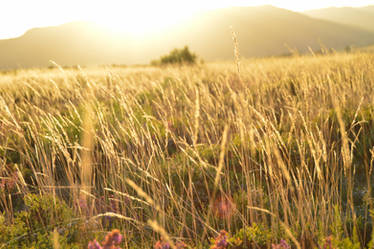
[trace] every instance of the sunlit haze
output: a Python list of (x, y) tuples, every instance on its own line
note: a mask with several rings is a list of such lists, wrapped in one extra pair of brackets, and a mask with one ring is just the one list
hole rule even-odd
[(21, 35), (30, 28), (56, 25), (73, 21), (80, 21), (84, 20), (97, 22), (115, 31), (126, 31), (135, 34), (148, 32), (163, 29), (197, 12), (205, 10), (233, 6), (252, 6), (269, 4), (279, 7), (297, 11), (335, 6), (362, 6), (374, 4), (374, 0), (322, 0), (306, 1), (284, 0), (201, 0), (176, 1), (170, 0), (151, 0), (123, 1), (109, 0), (103, 1), (83, 0), (79, 1), (69, 0), (62, 1), (50, 0), (4, 0), (0, 9), (0, 39), (15, 37)]

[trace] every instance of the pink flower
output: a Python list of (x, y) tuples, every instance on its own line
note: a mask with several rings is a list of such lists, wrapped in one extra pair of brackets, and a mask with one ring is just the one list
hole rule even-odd
[(219, 235), (218, 236), (215, 240), (215, 244), (210, 248), (213, 249), (223, 249), (227, 248), (228, 244), (227, 239), (227, 234), (228, 234), (225, 230), (221, 230)]
[(272, 249), (291, 249), (291, 247), (286, 241), (282, 239), (279, 244), (272, 244)]
[(121, 235), (119, 230), (114, 230), (112, 231), (106, 235), (105, 239), (102, 243), (103, 245), (101, 246), (96, 240), (90, 241), (88, 245), (88, 249), (121, 249), (118, 245), (122, 242), (123, 236)]
[(99, 242), (95, 241), (97, 240), (95, 238), (94, 240), (89, 242), (88, 245), (88, 249), (102, 249), (101, 244), (100, 246)]
[[(170, 249), (171, 247), (169, 242), (163, 240), (163, 238), (160, 239), (162, 240), (157, 241), (154, 246), (154, 249)], [(187, 246), (184, 242), (178, 241), (177, 243), (176, 241), (175, 248), (178, 249), (183, 249), (187, 248)]]
[(154, 249), (170, 249), (171, 246), (170, 245), (168, 242), (163, 241), (162, 237), (161, 240), (157, 241), (154, 246)]
[(105, 240), (103, 243), (103, 247), (104, 249), (108, 249), (117, 248), (113, 246), (119, 245), (122, 242), (123, 236), (121, 235), (119, 230), (116, 229), (106, 235)]
[(217, 197), (213, 204), (213, 210), (216, 215), (221, 218), (230, 218), (233, 214), (235, 209), (235, 205), (231, 197), (225, 195), (221, 195)]
[(184, 242), (178, 241), (176, 244), (176, 248), (179, 249), (183, 249), (187, 247), (187, 246)]
[(333, 245), (332, 244), (333, 237), (332, 236), (328, 236), (325, 240), (325, 242), (323, 248), (324, 249), (334, 249)]

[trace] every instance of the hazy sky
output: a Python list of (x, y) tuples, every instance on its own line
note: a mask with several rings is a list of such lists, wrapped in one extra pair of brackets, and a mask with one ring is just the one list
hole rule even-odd
[(1, 0), (0, 7), (0, 39), (18, 36), (23, 34), (27, 30), (33, 27), (40, 27), (60, 24), (71, 21), (80, 20), (89, 20), (101, 23), (115, 30), (119, 28), (141, 32), (166, 26), (198, 11), (215, 8), (231, 6), (249, 6), (269, 4), (279, 7), (297, 11), (335, 6), (357, 6), (374, 5), (374, 0), (103, 0), (99, 1), (93, 0)]

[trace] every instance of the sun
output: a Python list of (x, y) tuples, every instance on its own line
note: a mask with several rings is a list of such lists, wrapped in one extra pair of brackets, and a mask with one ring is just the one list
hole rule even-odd
[(12, 38), (21, 35), (28, 30), (37, 27), (53, 26), (75, 21), (93, 21), (103, 25), (112, 31), (119, 32), (126, 32), (135, 35), (141, 35), (166, 29), (196, 13), (202, 11), (235, 6), (254, 6), (268, 4), (296, 11), (303, 11), (309, 9), (324, 8), (334, 6), (361, 6), (373, 4), (373, 0), (322, 0), (306, 1), (284, 0), (170, 0), (78, 0), (66, 0), (62, 1), (52, 0), (47, 1), (43, 0), (14, 0), (10, 1), (5, 1), (0, 10), (0, 23), (4, 23), (0, 29), (0, 39)]
[(137, 1), (129, 2), (124, 0), (121, 4), (119, 0), (116, 5), (112, 7), (110, 11), (106, 12), (101, 12), (101, 14), (93, 16), (93, 21), (102, 25), (112, 31), (120, 33), (128, 33), (132, 35), (143, 35), (162, 31), (187, 18), (194, 13), (194, 9), (184, 8), (179, 7), (172, 1), (163, 1), (159, 2), (155, 1)]

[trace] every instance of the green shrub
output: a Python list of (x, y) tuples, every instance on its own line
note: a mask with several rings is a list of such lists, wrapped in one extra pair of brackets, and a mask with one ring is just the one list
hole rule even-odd
[(74, 222), (73, 212), (64, 202), (50, 195), (38, 195), (30, 194), (25, 197), (25, 210), (20, 212), (16, 213), (14, 220), (11, 222), (6, 220), (4, 216), (0, 213), (0, 248), (4, 247), (7, 248), (53, 248), (53, 232), (55, 229), (59, 232), (58, 241), (60, 248), (78, 248), (78, 244), (74, 243), (78, 240), (79, 223)]
[(229, 242), (232, 246), (231, 248), (235, 249), (254, 248), (268, 248), (269, 245), (273, 237), (273, 235), (271, 231), (260, 224), (253, 223), (251, 226), (242, 228), (234, 235), (228, 240)]
[(323, 247), (321, 248), (352, 249), (358, 249), (362, 247), (358, 241), (356, 231), (353, 231), (353, 235), (351, 237), (347, 237), (344, 233), (345, 228), (341, 218), (341, 214), (339, 210), (338, 206), (334, 205), (334, 216), (335, 216), (333, 221), (331, 224), (331, 235), (323, 239), (321, 243)]
[(220, 231), (219, 235), (215, 238), (211, 240), (211, 244), (210, 249), (252, 249), (257, 248), (255, 249), (269, 248), (271, 242), (274, 237), (274, 235), (271, 231), (260, 224), (253, 223), (251, 226), (242, 228), (235, 234), (231, 236), (224, 230)]
[(196, 64), (197, 60), (197, 56), (189, 50), (188, 46), (186, 46), (182, 49), (175, 49), (171, 51), (168, 55), (162, 56), (159, 60), (155, 60), (150, 63), (153, 65), (159, 65), (178, 64), (188, 64), (193, 65), (191, 64)]

